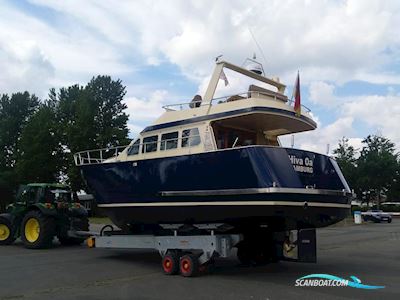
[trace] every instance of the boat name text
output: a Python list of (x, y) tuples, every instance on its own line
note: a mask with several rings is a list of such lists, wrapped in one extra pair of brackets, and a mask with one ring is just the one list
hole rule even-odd
[(313, 173), (313, 159), (306, 157), (303, 159), (304, 158), (300, 158), (295, 155), (289, 155), (289, 158), (295, 170), (295, 171), (305, 173)]

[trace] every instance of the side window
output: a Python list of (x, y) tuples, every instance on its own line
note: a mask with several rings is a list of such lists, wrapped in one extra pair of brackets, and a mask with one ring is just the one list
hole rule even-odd
[(192, 129), (187, 129), (182, 131), (182, 142), (181, 146), (184, 147), (188, 147), (195, 146), (200, 144), (200, 137), (198, 128), (194, 128)]
[(128, 150), (128, 155), (137, 155), (139, 152), (140, 143), (140, 139), (136, 140)]
[(144, 138), (143, 141), (142, 153), (146, 153), (153, 152), (157, 151), (157, 146), (158, 136), (156, 135), (157, 136), (152, 136)]
[(178, 142), (178, 132), (172, 132), (170, 133), (162, 134), (161, 139), (160, 150), (166, 150), (173, 149), (177, 148)]

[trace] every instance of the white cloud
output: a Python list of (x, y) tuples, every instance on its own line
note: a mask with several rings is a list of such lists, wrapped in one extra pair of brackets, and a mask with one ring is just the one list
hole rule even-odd
[[(339, 119), (327, 125), (322, 125), (318, 121), (318, 128), (314, 131), (296, 134), (295, 137), (295, 146), (302, 149), (315, 151), (321, 153), (325, 153), (329, 143), (331, 151), (336, 148), (339, 140), (343, 137), (349, 138), (349, 144), (357, 149), (361, 149), (362, 145), (361, 141), (369, 134), (381, 134), (389, 139), (396, 144), (398, 150), (400, 151), (400, 133), (399, 129), (400, 111), (400, 95), (391, 94), (389, 89), (389, 94), (385, 96), (371, 95), (344, 97), (336, 97), (336, 103), (341, 103), (341, 107), (338, 111)], [(286, 136), (281, 139), (285, 146), (290, 146), (291, 141), (289, 136)], [(357, 125), (365, 128), (362, 132), (356, 129)]]
[(50, 87), (49, 82), (54, 75), (54, 66), (49, 61), (41, 50), (34, 43), (26, 42), (21, 42), (12, 46), (17, 46), (16, 50), (11, 47), (0, 47), (0, 65), (2, 66), (0, 74), (0, 93), (11, 93), (22, 90), (20, 84), (24, 84), (23, 90), (34, 91), (41, 91)]
[(329, 107), (337, 103), (337, 100), (333, 94), (335, 86), (322, 81), (314, 81), (316, 82), (311, 82), (309, 86), (309, 92), (310, 94), (309, 99), (311, 102), (315, 104)]
[[(295, 148), (299, 148), (302, 149), (316, 152), (326, 154), (328, 148), (329, 146), (329, 154), (331, 154), (332, 150), (336, 148), (339, 140), (343, 137), (352, 137), (355, 133), (352, 126), (353, 124), (353, 118), (349, 117), (343, 117), (345, 118), (340, 118), (334, 122), (326, 126), (318, 127), (316, 130), (302, 133), (295, 134)], [(280, 138), (284, 146), (290, 146), (291, 140), (291, 136), (287, 136)]]
[(165, 59), (179, 66), (188, 77), (200, 82), (209, 74), (214, 57), (222, 53), (230, 60), (239, 64), (254, 52), (259, 52), (250, 34), (251, 29), (265, 53), (267, 62), (266, 69), (268, 74), (279, 74), (291, 80), (296, 70), (301, 68), (304, 83), (317, 80), (328, 80), (336, 82), (344, 82), (355, 79), (377, 82), (386, 78), (399, 83), (399, 74), (382, 74), (382, 67), (399, 55), (400, 37), (397, 30), (400, 26), (400, 3), (396, 1), (358, 1), (354, 0), (333, 2), (329, 1), (264, 1), (253, 0), (245, 2), (237, 1), (119, 1), (117, 6), (114, 1), (65, 1), (31, 0), (31, 2), (52, 8), (77, 20), (79, 25), (101, 37), (105, 37), (108, 43), (121, 48), (114, 49), (115, 53), (132, 54), (140, 53), (145, 57), (144, 62), (151, 64), (157, 64)]
[(92, 35), (86, 30), (71, 24), (62, 24), (69, 28), (60, 29), (46, 23), (45, 21), (26, 14), (6, 3), (2, 3), (2, 8), (0, 12), (0, 65), (2, 82), (0, 86), (2, 92), (21, 91), (28, 90), (44, 97), (47, 93), (49, 87), (72, 83), (83, 83), (96, 74), (122, 74), (133, 71), (120, 61), (120, 56), (113, 45), (108, 44)]
[(371, 133), (380, 133), (394, 141), (400, 150), (400, 133), (399, 129), (400, 111), (400, 95), (394, 95), (380, 96), (374, 95), (370, 95), (366, 96), (349, 97), (347, 102), (343, 106), (341, 113), (363, 122), (373, 128), (375, 132)]
[(168, 92), (164, 90), (157, 90), (150, 94), (149, 98), (144, 98), (140, 99), (135, 97), (126, 97), (124, 101), (127, 106), (127, 113), (129, 114), (130, 120), (134, 120), (135, 123), (129, 122), (129, 127), (131, 136), (135, 135), (142, 131), (144, 127), (150, 125), (158, 117), (165, 111), (162, 106), (166, 104), (166, 99), (168, 95)]
[[(46, 8), (46, 13), (38, 17), (10, 1), (2, 3), (0, 14), (0, 93), (27, 89), (44, 96), (49, 87), (88, 81), (92, 75), (109, 74), (134, 81), (133, 74), (149, 65), (162, 67), (164, 61), (177, 65), (185, 76), (199, 85), (199, 92), (204, 91), (214, 64), (213, 58), (224, 53), (224, 59), (239, 64), (256, 51), (260, 62), (264, 60), (252, 38), (249, 27), (266, 55), (265, 68), (267, 75), (280, 75), (284, 83), (292, 84), (299, 68), (303, 85), (310, 85), (310, 101), (324, 109), (340, 109), (340, 118), (330, 124), (324, 124), (314, 132), (300, 134), (295, 143), (324, 153), (327, 143), (333, 145), (343, 136), (350, 137), (350, 141), (356, 145), (360, 143), (360, 132), (354, 128), (362, 123), (375, 130), (379, 130), (400, 145), (400, 135), (398, 131), (399, 109), (399, 96), (392, 93), (384, 96), (339, 97), (335, 95), (335, 86), (354, 80), (359, 80), (379, 84), (400, 84), (400, 74), (398, 69), (400, 53), (400, 1), (354, 0), (342, 1), (260, 1), (256, 0), (242, 1), (117, 1), (74, 0), (68, 1), (30, 0), (31, 5)], [(153, 92), (148, 85), (135, 89), (128, 85), (128, 96), (126, 101), (130, 115), (130, 130), (134, 131), (157, 117), (162, 111), (161, 106), (175, 100), (162, 87)], [(220, 87), (224, 94), (233, 93), (232, 86), (245, 87), (246, 83), (228, 75), (231, 85), (225, 88), (221, 82)]]

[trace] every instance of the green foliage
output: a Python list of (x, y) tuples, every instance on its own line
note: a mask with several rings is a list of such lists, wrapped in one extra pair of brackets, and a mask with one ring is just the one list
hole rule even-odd
[(32, 115), (37, 111), (39, 104), (39, 99), (34, 95), (30, 95), (28, 92), (11, 94), (11, 96), (4, 94), (0, 97), (0, 210), (4, 209), (5, 204), (11, 201), (13, 197), (14, 191), (18, 183), (14, 169), (19, 150), (17, 146), (20, 138), (21, 133)]
[(334, 154), (339, 165), (342, 171), (345, 176), (347, 181), (350, 186), (356, 186), (357, 177), (356, 170), (357, 166), (356, 151), (353, 146), (349, 145), (347, 138), (343, 137), (339, 142), (337, 149), (333, 150), (333, 154)]
[(354, 148), (348, 144), (348, 139), (344, 138), (340, 141), (338, 148), (334, 150), (337, 161), (350, 185), (356, 192), (359, 199), (368, 202), (375, 200), (379, 203), (383, 196), (387, 196), (389, 200), (400, 200), (400, 163), (398, 159), (398, 155), (395, 151), (395, 145), (388, 139), (382, 136), (376, 135), (370, 135), (362, 141), (363, 147), (358, 155)]
[(37, 182), (58, 182), (63, 162), (62, 158), (63, 156), (61, 145), (59, 141), (57, 121), (54, 110), (49, 104), (43, 104), (39, 109), (31, 118), (23, 130), (18, 145), (19, 151), (15, 169), (18, 181), (22, 183)]
[(97, 76), (90, 81), (84, 88), (76, 85), (60, 89), (58, 95), (51, 89), (49, 98), (55, 99), (58, 104), (57, 109), (57, 116), (61, 130), (61, 139), (62, 143), (69, 152), (65, 154), (67, 162), (66, 170), (71, 186), (74, 190), (84, 189), (85, 187), (78, 169), (74, 164), (73, 159), (73, 153), (80, 151), (89, 149), (102, 148), (118, 145), (124, 145), (129, 143), (127, 126), (128, 116), (124, 111), (127, 107), (122, 101), (126, 93), (126, 88), (122, 84), (120, 80), (114, 81), (108, 76)]
[(27, 92), (22, 93), (16, 93), (11, 95), (11, 97), (5, 94), (2, 95), (0, 99), (0, 171), (14, 167), (17, 151), (16, 146), (22, 130), (32, 115), (37, 109), (39, 104), (39, 100), (35, 95), (31, 95)]
[(48, 100), (41, 104), (37, 97), (26, 92), (9, 95), (1, 95), (0, 100), (0, 210), (4, 208), (4, 204), (12, 199), (14, 191), (19, 183), (36, 182), (58, 182), (66, 179), (74, 190), (85, 188), (78, 169), (74, 166), (73, 153), (88, 149), (101, 148), (129, 143), (127, 126), (128, 116), (125, 112), (126, 105), (122, 102), (127, 90), (120, 80), (114, 80), (109, 76), (96, 76), (85, 86), (74, 85), (62, 88), (57, 92), (54, 88), (49, 91)]
[(121, 80), (113, 81), (110, 76), (98, 76), (90, 81), (86, 87), (88, 99), (92, 100), (91, 104), (96, 106), (97, 109), (93, 121), (94, 121), (94, 125), (97, 129), (95, 141), (98, 147), (102, 147), (116, 145), (125, 145), (128, 141), (128, 130), (127, 126), (128, 116), (124, 111), (127, 107), (122, 101), (126, 93), (126, 87), (122, 85)]
[(359, 179), (358, 183), (361, 189), (366, 190), (374, 190), (378, 191), (387, 190), (391, 188), (396, 175), (396, 171), (398, 166), (397, 155), (395, 152), (395, 145), (387, 138), (380, 136), (369, 136), (363, 140), (364, 147), (361, 151), (358, 161), (358, 173)]

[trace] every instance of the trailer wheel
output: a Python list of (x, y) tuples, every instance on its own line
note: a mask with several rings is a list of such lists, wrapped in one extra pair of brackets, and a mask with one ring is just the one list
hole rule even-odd
[(55, 222), (53, 218), (44, 216), (38, 211), (29, 211), (23, 219), (21, 226), (21, 238), (26, 248), (37, 249), (45, 248), (49, 247), (55, 235)]
[(180, 260), (180, 272), (182, 276), (187, 277), (193, 277), (197, 275), (199, 270), (199, 265), (198, 258), (195, 256), (191, 254), (187, 254), (187, 255), (182, 256)]
[(165, 275), (176, 275), (179, 271), (179, 257), (177, 253), (175, 252), (167, 252), (167, 253), (162, 259), (162, 267)]
[(246, 244), (242, 244), (237, 247), (237, 257), (241, 264), (244, 265), (250, 265), (252, 261), (251, 257), (250, 252)]
[(264, 265), (273, 260), (274, 258), (273, 252), (271, 248), (264, 244), (248, 243), (244, 242), (236, 248), (238, 248), (237, 253), (237, 257), (241, 264), (246, 266), (249, 265), (257, 266)]
[[(58, 239), (62, 246), (67, 246), (80, 245), (87, 239), (85, 238), (69, 237), (67, 231), (67, 230), (64, 231), (57, 234)], [(88, 231), (89, 229), (89, 221), (87, 217), (83, 217), (81, 218), (72, 218), (70, 222), (71, 222), (71, 226), (67, 226), (73, 228), (73, 230), (80, 231)]]
[(0, 245), (8, 245), (12, 244), (15, 240), (15, 229), (11, 221), (8, 219), (4, 217), (0, 217)]

